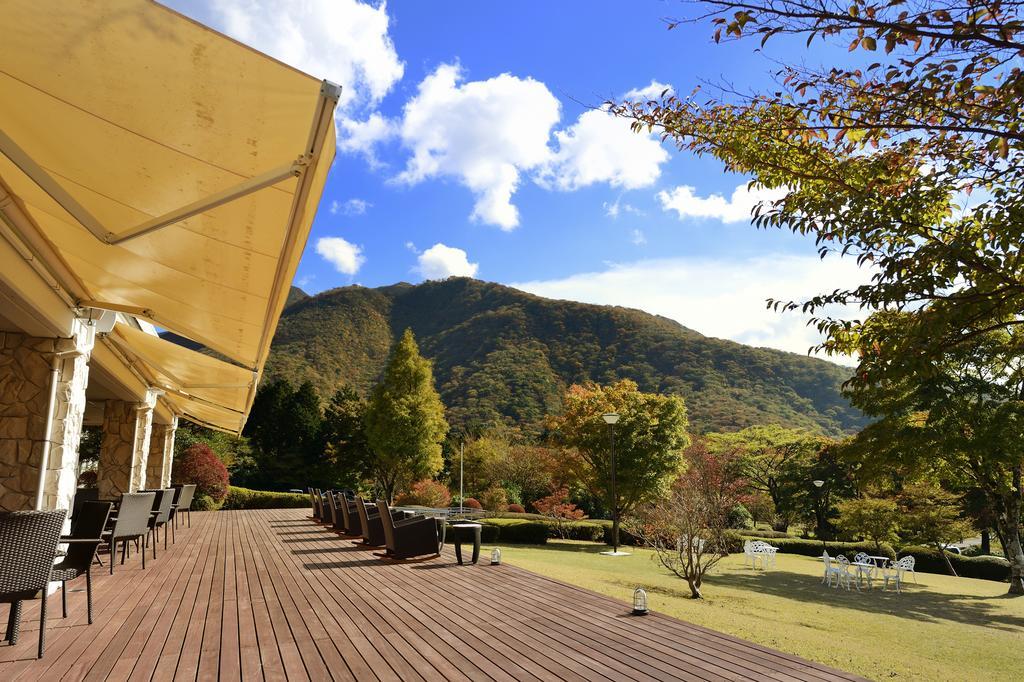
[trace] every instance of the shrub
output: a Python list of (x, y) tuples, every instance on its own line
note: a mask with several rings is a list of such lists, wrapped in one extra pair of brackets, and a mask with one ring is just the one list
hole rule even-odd
[(544, 522), (504, 518), (493, 518), (482, 521), (483, 526), (494, 526), (499, 528), (498, 539), (504, 543), (539, 544), (546, 544), (550, 525)]
[(538, 512), (547, 519), (559, 537), (568, 538), (568, 527), (572, 521), (577, 521), (586, 517), (584, 512), (568, 501), (568, 489), (563, 487), (549, 495), (536, 501), (532, 504)]
[(508, 503), (508, 498), (507, 493), (502, 487), (493, 487), (482, 493), (480, 502), (484, 510), (495, 513), (503, 512), (507, 509)]
[(305, 494), (253, 490), (234, 486), (230, 486), (221, 508), (226, 510), (239, 509), (301, 508), (310, 506), (309, 496)]
[[(968, 578), (973, 578), (997, 581), (1006, 581), (1009, 574), (1009, 564), (1004, 558), (990, 555), (976, 557), (962, 556), (947, 552), (947, 556), (958, 576)], [(899, 553), (900, 557), (911, 555), (915, 557), (915, 571), (927, 573), (948, 574), (948, 570), (945, 562), (936, 549), (920, 546), (908, 546), (901, 548)]]
[(513, 503), (508, 505), (507, 512), (514, 513), (525, 513), (525, 508), (520, 504)]
[[(587, 520), (589, 521), (576, 521), (567, 523), (564, 528), (564, 535), (560, 536), (566, 539), (594, 542), (604, 542), (604, 537), (606, 524)], [(549, 537), (559, 537), (554, 528), (550, 528)], [(620, 528), (620, 536), (623, 534)]]
[(729, 528), (734, 529), (753, 529), (755, 524), (752, 516), (745, 506), (738, 504), (731, 509), (728, 515), (727, 522)]
[(414, 484), (409, 491), (396, 497), (395, 505), (416, 505), (434, 508), (441, 508), (448, 507), (451, 502), (451, 495), (446, 485), (440, 482), (430, 479), (424, 479)]
[[(199, 441), (189, 447), (174, 460), (172, 474), (172, 483), (177, 484), (196, 484), (196, 498), (206, 496), (210, 498), (214, 505), (219, 504), (227, 494), (228, 488), (228, 472), (225, 466), (208, 445)], [(198, 509), (198, 505), (192, 508)]]
[(219, 504), (208, 495), (196, 493), (192, 501), (191, 510), (194, 511), (211, 511), (219, 508)]
[(467, 497), (463, 502), (462, 506), (467, 508), (480, 510), (482, 507), (481, 503), (476, 499), (471, 497)]
[(95, 488), (97, 484), (98, 475), (96, 470), (86, 470), (81, 473), (78, 478), (78, 487), (89, 488)]

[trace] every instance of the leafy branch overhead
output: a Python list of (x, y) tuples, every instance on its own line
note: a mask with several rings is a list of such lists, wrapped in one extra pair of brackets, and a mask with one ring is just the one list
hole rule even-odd
[(752, 183), (787, 191), (782, 199), (756, 207), (752, 220), (759, 228), (778, 228), (813, 237), (822, 259), (832, 254), (855, 258), (864, 269), (866, 283), (796, 301), (768, 300), (769, 308), (809, 313), (823, 337), (819, 350), (855, 356), (859, 364), (844, 389), (858, 407), (880, 419), (856, 440), (880, 444), (862, 462), (869, 472), (884, 451), (886, 468), (958, 470), (982, 490), (997, 513), (997, 529), (1006, 539), (1013, 593), (1024, 594), (1024, 553), (1019, 536), (1024, 457), (1019, 446), (1024, 415), (1024, 369), (1021, 365), (1024, 316), (1024, 162), (1024, 140), (1020, 120), (1024, 78), (1018, 62), (1024, 51), (1021, 2), (966, 0), (962, 2), (839, 2), (832, 0), (701, 0), (691, 22), (711, 21), (716, 41), (804, 39), (804, 47), (821, 40), (860, 52), (847, 65), (817, 68), (783, 65), (771, 92), (739, 93), (722, 87), (716, 97), (678, 97), (668, 92), (651, 101), (614, 103), (611, 109), (639, 131), (658, 130), (681, 149), (719, 159), (728, 170), (749, 175)]

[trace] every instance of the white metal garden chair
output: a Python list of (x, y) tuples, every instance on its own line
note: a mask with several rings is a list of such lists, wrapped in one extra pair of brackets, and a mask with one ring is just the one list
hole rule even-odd
[(856, 566), (858, 583), (862, 575), (865, 577), (869, 588), (872, 586), (873, 580), (876, 576), (877, 570), (874, 560), (871, 556), (864, 552), (860, 552), (854, 556), (854, 564), (864, 564)]
[(827, 584), (831, 588), (833, 577), (838, 584), (841, 580), (840, 570), (838, 566), (832, 559), (827, 552), (823, 552), (822, 558), (824, 563), (824, 573), (822, 582)]
[[(908, 555), (896, 561), (891, 562), (889, 567), (885, 571), (883, 588), (887, 589), (891, 580), (894, 583), (897, 593), (900, 593), (904, 574), (907, 572), (914, 573), (914, 568), (915, 560), (913, 556)], [(915, 576), (915, 584), (916, 582), (916, 574)]]
[(852, 582), (860, 592), (860, 584), (855, 575), (850, 572), (850, 563), (845, 555), (840, 554), (836, 557), (837, 573), (839, 580), (838, 584), (843, 586), (849, 591), (850, 585)]

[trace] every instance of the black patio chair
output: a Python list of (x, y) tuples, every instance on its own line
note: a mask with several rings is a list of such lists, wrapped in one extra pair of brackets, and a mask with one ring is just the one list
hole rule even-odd
[(68, 546), (66, 553), (58, 564), (54, 565), (51, 580), (59, 580), (61, 584), (62, 606), (62, 617), (67, 618), (66, 583), (85, 574), (86, 580), (88, 623), (93, 624), (93, 612), (91, 566), (99, 546), (103, 542), (102, 535), (113, 506), (110, 502), (85, 501), (77, 512), (78, 519), (70, 536), (62, 536), (60, 542)]
[(41, 597), (40, 630), (37, 657), (41, 659), (44, 652), (47, 608), (47, 590), (54, 564), (54, 560), (67, 510), (49, 511), (25, 511), (0, 513), (0, 603), (11, 604), (5, 639), (15, 646), (19, 636), (22, 601), (35, 598), (38, 593)]
[(369, 507), (361, 497), (356, 497), (356, 508), (360, 519), (361, 525), (363, 544), (370, 546), (381, 546), (385, 544), (383, 525), (380, 515), (374, 510), (373, 514), (367, 507)]
[(190, 513), (195, 491), (197, 487), (194, 483), (180, 486), (180, 491), (172, 502), (171, 512), (171, 516), (177, 524), (177, 518), (179, 514), (185, 514), (188, 522), (188, 527), (191, 528), (191, 520)]
[(174, 489), (148, 489), (139, 492), (153, 493), (155, 497), (149, 520), (149, 529), (153, 539), (153, 559), (157, 556), (156, 546), (159, 539), (159, 532), (163, 528), (164, 548), (167, 549), (167, 524), (169, 520), (174, 496)]
[(345, 502), (340, 493), (330, 492), (328, 498), (328, 503), (330, 510), (330, 515), (332, 522), (332, 526), (335, 531), (344, 532), (344, 520), (341, 508)]
[(405, 559), (427, 555), (440, 555), (443, 541), (438, 529), (438, 523), (435, 519), (421, 516), (412, 516), (399, 520), (395, 520), (386, 502), (378, 499), (377, 506), (384, 533), (387, 554), (396, 559)]
[(347, 497), (343, 497), (341, 509), (345, 534), (351, 536), (362, 536), (362, 526), (360, 517), (357, 510), (355, 501)]
[(75, 494), (72, 504), (70, 519), (70, 532), (74, 533), (78, 519), (79, 513), (84, 504), (91, 501), (94, 502), (99, 500), (99, 492), (98, 488), (77, 488)]
[(321, 491), (319, 488), (314, 488), (312, 493), (313, 503), (313, 517), (315, 521), (320, 522), (323, 517), (323, 513)]
[[(149, 524), (150, 512), (153, 508), (156, 495), (151, 493), (129, 493), (122, 495), (119, 505), (110, 530), (104, 533), (110, 552), (110, 574), (114, 573), (114, 558), (116, 554), (116, 546), (119, 540), (122, 544), (121, 564), (123, 565), (128, 552), (128, 540), (145, 540), (150, 530)], [(142, 558), (142, 568), (145, 569), (145, 546), (140, 553)]]

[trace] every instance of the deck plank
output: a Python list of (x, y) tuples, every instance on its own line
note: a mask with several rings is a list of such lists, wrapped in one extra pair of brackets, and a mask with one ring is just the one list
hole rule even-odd
[(46, 658), (35, 660), (39, 602), (25, 603), (19, 645), (0, 644), (0, 679), (9, 680), (339, 680), (508, 682), (521, 679), (584, 680), (738, 680), (756, 678), (792, 682), (860, 679), (822, 665), (659, 614), (631, 619), (625, 603), (508, 565), (457, 566), (450, 547), (437, 558), (402, 563), (383, 558), (380, 549), (366, 548), (313, 521), (307, 509), (194, 513), (193, 527), (179, 526), (175, 543), (142, 570), (136, 554), (112, 576), (99, 569), (94, 578), (95, 625), (87, 625), (84, 592), (69, 592), (69, 618), (60, 618), (60, 594), (51, 595)]

